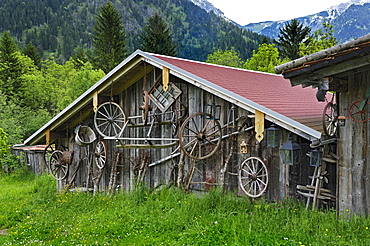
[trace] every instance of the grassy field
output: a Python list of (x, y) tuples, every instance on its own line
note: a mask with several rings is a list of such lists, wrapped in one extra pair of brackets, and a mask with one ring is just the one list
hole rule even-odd
[(247, 198), (229, 194), (225, 195), (215, 190), (200, 197), (195, 194), (186, 194), (174, 188), (152, 191), (142, 189), (123, 195), (108, 196), (104, 194), (93, 195), (84, 193), (55, 193), (55, 181), (50, 176), (36, 176), (23, 171), (12, 175), (4, 174), (0, 175), (0, 245), (7, 245), (321, 245), (370, 245), (370, 219), (355, 216), (350, 220), (337, 220), (335, 211), (306, 211), (303, 205), (295, 202), (277, 200), (273, 202), (256, 201), (252, 202)]

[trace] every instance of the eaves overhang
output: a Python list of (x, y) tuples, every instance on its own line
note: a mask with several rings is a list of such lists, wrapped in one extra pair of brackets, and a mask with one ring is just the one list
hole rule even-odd
[(275, 67), (275, 71), (277, 74), (281, 74), (287, 79), (291, 81), (292, 86), (301, 85), (304, 87), (309, 86), (317, 87), (323, 77), (332, 77), (344, 75), (349, 71), (370, 65), (370, 34), (350, 41), (301, 58), (295, 60)]
[(106, 90), (111, 86), (111, 82), (123, 75), (142, 60), (142, 56), (137, 56), (142, 52), (136, 51), (129, 56), (91, 87), (77, 98), (77, 99), (59, 113), (28, 138), (24, 141), (24, 145), (34, 145), (40, 143), (44, 143), (43, 139), (45, 139), (46, 131), (47, 130), (53, 131), (59, 127), (63, 124), (70, 118), (77, 113), (82, 109), (90, 104), (91, 104), (91, 111), (93, 108), (92, 102), (94, 93), (99, 93)]

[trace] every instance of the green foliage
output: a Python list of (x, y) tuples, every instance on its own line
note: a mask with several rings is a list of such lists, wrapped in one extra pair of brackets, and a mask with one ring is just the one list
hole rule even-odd
[(92, 41), (93, 47), (93, 54), (92, 58), (93, 62), (95, 68), (100, 68), (106, 73), (107, 73), (120, 63), (126, 56), (126, 42), (125, 40), (126, 36), (123, 27), (121, 14), (119, 12), (109, 0), (107, 3), (100, 8), (100, 12), (97, 17)]
[(167, 24), (157, 12), (151, 17), (149, 18), (143, 30), (143, 32), (140, 36), (142, 40), (141, 44), (141, 48), (143, 51), (155, 53), (164, 55), (173, 56), (177, 56), (176, 46), (173, 42), (173, 35), (170, 29)]
[(41, 63), (41, 58), (39, 53), (36, 47), (31, 42), (29, 43), (28, 43), (22, 51), (23, 54), (29, 57), (33, 60), (34, 64), (36, 67), (40, 67)]
[(287, 23), (284, 27), (279, 29), (280, 33), (277, 41), (275, 41), (278, 47), (280, 54), (282, 58), (289, 58), (290, 60), (294, 60), (300, 57), (299, 49), (301, 44), (308, 36), (311, 30), (308, 26), (304, 27), (302, 23), (300, 23), (297, 19), (293, 19)]
[(333, 33), (334, 35), (333, 25), (332, 25), (326, 21), (324, 21), (322, 25), (323, 25), (324, 30), (320, 29), (314, 32), (314, 34), (310, 35), (306, 41), (301, 43), (300, 46), (300, 55), (303, 56), (315, 53), (322, 50), (335, 46), (338, 42), (334, 36)]
[(253, 53), (252, 57), (245, 62), (244, 67), (246, 69), (258, 71), (271, 73), (275, 73), (274, 68), (276, 66), (284, 63), (289, 61), (287, 59), (283, 60), (282, 61), (279, 57), (279, 52), (277, 48), (276, 48), (274, 44), (262, 43), (259, 47), (257, 51), (253, 51)]
[[(336, 219), (336, 211), (306, 211), (303, 205), (296, 202), (277, 200), (270, 202), (260, 200), (254, 201), (215, 189), (203, 194), (187, 194), (175, 188), (164, 189), (156, 191), (141, 189), (109, 197), (104, 194), (71, 193), (69, 192), (55, 194), (55, 181), (49, 176), (34, 176), (23, 171), (0, 177), (0, 205), (2, 213), (0, 213), (0, 229), (6, 229), (6, 235), (0, 236), (0, 244), (5, 245), (117, 245), (276, 245), (365, 245), (370, 239), (369, 228), (370, 218), (355, 216), (350, 219)], [(347, 216), (349, 212), (344, 212), (342, 216)]]
[[(128, 0), (122, 1), (110, 0), (121, 14), (126, 33), (126, 42), (128, 53), (135, 51), (140, 45), (139, 37), (148, 18), (156, 12), (160, 14), (173, 32), (174, 43), (178, 48), (178, 56), (194, 60), (205, 61), (208, 55), (218, 49), (227, 50), (233, 49), (239, 53), (244, 61), (252, 55), (252, 50), (256, 50), (264, 37), (242, 28), (200, 8), (190, 1), (178, 0)], [(70, 1), (52, 0), (25, 1), (21, 0), (0, 0), (0, 18), (1, 22), (0, 33), (9, 30), (12, 35), (16, 37), (20, 44), (28, 44), (32, 42), (39, 51), (44, 60), (53, 57), (57, 63), (63, 64), (71, 57), (76, 47), (81, 47), (86, 50), (91, 47), (92, 38), (96, 17), (99, 13), (99, 6), (106, 4), (106, 0), (97, 0), (93, 1), (79, 0)]]
[(11, 154), (11, 150), (9, 145), (8, 144), (8, 137), (5, 131), (1, 128), (0, 129), (0, 173), (1, 175), (2, 171), (8, 171), (14, 169), (18, 164), (15, 157)]
[(243, 62), (242, 61), (242, 60), (237, 52), (233, 50), (227, 50), (223, 51), (219, 49), (220, 50), (216, 50), (213, 54), (209, 54), (207, 59), (206, 62), (209, 63), (227, 66), (234, 67), (238, 67), (238, 68), (242, 67)]

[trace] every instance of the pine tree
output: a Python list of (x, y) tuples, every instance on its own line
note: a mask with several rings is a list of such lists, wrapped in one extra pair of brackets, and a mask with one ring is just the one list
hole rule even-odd
[(41, 58), (39, 53), (36, 47), (31, 42), (26, 45), (27, 46), (23, 49), (22, 53), (26, 55), (31, 58), (34, 62), (35, 66), (39, 67), (40, 69), (41, 62)]
[(93, 41), (92, 39), (93, 49), (92, 62), (97, 69), (102, 69), (106, 74), (111, 70), (123, 60), (126, 56), (126, 35), (123, 26), (121, 14), (119, 12), (109, 0), (107, 3), (100, 8), (100, 12), (96, 20), (96, 24), (94, 27)]
[(296, 19), (294, 19), (289, 22), (282, 28), (279, 29), (280, 33), (277, 41), (275, 41), (278, 47), (280, 55), (284, 58), (289, 58), (290, 60), (294, 60), (300, 57), (299, 48), (300, 50), (300, 45), (308, 36), (311, 30), (308, 26), (304, 27), (302, 23), (301, 23)]
[(173, 34), (168, 26), (159, 14), (155, 13), (152, 17), (149, 18), (147, 24), (145, 25), (143, 33), (140, 35), (141, 39), (141, 48), (143, 51), (155, 53), (164, 55), (173, 56), (177, 56), (177, 46), (173, 42)]

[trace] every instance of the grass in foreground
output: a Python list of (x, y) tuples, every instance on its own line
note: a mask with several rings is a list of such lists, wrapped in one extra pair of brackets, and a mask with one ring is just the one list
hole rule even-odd
[(153, 192), (143, 189), (122, 195), (111, 197), (101, 194), (95, 196), (84, 193), (55, 193), (55, 182), (50, 176), (36, 176), (22, 172), (14, 175), (0, 175), (0, 232), (0, 245), (7, 245), (367, 245), (370, 241), (370, 220), (366, 218), (354, 217), (349, 221), (336, 219), (335, 211), (318, 212), (306, 211), (302, 205), (295, 202), (277, 200), (271, 204), (263, 201), (252, 202), (248, 199), (229, 194), (223, 194), (216, 190), (199, 197), (195, 194), (186, 194), (174, 188)]

